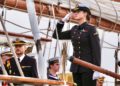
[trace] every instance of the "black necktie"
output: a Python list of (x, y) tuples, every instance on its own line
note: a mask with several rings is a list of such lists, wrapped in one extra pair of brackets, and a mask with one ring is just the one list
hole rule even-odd
[(19, 63), (20, 62), (20, 58), (18, 58)]

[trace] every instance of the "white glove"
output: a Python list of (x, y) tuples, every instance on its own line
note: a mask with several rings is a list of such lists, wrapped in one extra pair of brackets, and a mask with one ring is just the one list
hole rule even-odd
[(93, 76), (93, 80), (95, 80), (99, 78), (100, 77), (100, 73), (96, 71), (94, 71)]
[(68, 56), (67, 59), (68, 60), (72, 62), (74, 58), (74, 56)]
[(67, 15), (63, 18), (62, 19), (63, 23), (64, 22), (68, 21), (72, 13), (73, 12), (66, 14)]

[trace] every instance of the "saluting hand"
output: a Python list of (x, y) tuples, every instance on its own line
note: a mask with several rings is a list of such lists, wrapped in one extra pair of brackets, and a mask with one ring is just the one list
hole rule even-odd
[(71, 12), (67, 14), (66, 15), (64, 18), (62, 18), (63, 23), (64, 22), (68, 22), (71, 16), (72, 16), (72, 12)]

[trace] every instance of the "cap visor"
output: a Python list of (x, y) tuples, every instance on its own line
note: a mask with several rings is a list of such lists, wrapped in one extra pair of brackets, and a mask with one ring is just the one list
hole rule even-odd
[(26, 43), (13, 43), (13, 45), (26, 45)]

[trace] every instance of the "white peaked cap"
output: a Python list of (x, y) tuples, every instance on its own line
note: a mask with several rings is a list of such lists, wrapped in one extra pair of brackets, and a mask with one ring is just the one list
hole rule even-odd
[(1, 51), (1, 54), (7, 52), (8, 52), (12, 50), (9, 48), (3, 48), (5, 49)]

